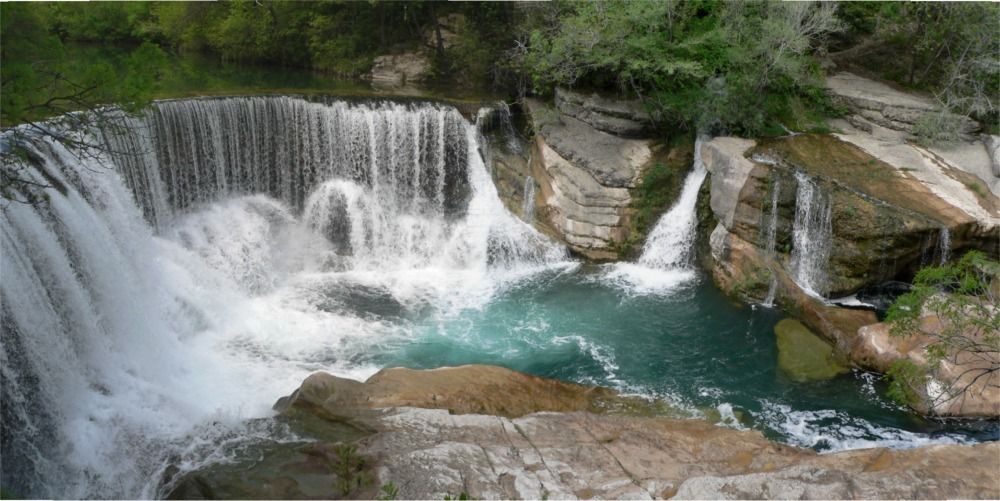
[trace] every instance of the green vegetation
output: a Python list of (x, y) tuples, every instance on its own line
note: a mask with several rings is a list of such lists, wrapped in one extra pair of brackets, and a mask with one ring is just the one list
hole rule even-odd
[(358, 454), (356, 446), (343, 444), (336, 447), (336, 461), (332, 461), (331, 468), (336, 474), (337, 478), (335, 487), (341, 496), (347, 497), (352, 493), (366, 486), (371, 481), (366, 470), (366, 460)]
[[(841, 66), (933, 93), (949, 110), (978, 119), (992, 129), (999, 126), (1000, 65), (997, 61), (1000, 5), (983, 3), (831, 3), (694, 0), (674, 3), (648, 0), (593, 2), (503, 3), (375, 2), (314, 1), (310, 2), (113, 2), (4, 4), (4, 105), (18, 112), (33, 89), (43, 88), (19, 76), (24, 66), (46, 58), (58, 41), (138, 46), (145, 43), (176, 53), (205, 53), (219, 61), (303, 68), (343, 76), (366, 74), (377, 55), (419, 50), (431, 57), (433, 78), (451, 85), (482, 86), (513, 95), (548, 94), (559, 85), (616, 92), (643, 99), (666, 136), (682, 130), (709, 129), (747, 135), (781, 135), (787, 130), (821, 132), (823, 119), (840, 111), (827, 100), (822, 88), (822, 62), (829, 59)], [(145, 88), (142, 76), (107, 80), (109, 69), (96, 67), (67, 72), (90, 82), (108, 82), (98, 86), (105, 98), (140, 103), (133, 91)], [(945, 114), (926, 117), (927, 132), (938, 134), (953, 117)], [(24, 119), (5, 113), (5, 125)], [(134, 74), (118, 67), (118, 75)]]
[[(867, 73), (896, 83), (907, 88), (928, 91), (950, 112), (975, 118), (991, 132), (1000, 128), (1000, 65), (997, 60), (1000, 48), (1000, 4), (985, 2), (845, 2), (840, 5), (839, 17), (845, 21), (846, 28), (841, 39), (831, 46), (831, 57), (840, 65), (861, 73)], [(956, 130), (955, 117), (944, 114), (932, 114), (923, 119), (922, 131), (929, 140), (954, 137)]]
[(391, 481), (381, 486), (380, 489), (379, 495), (377, 499), (384, 501), (396, 500), (398, 493), (398, 487)]
[(127, 111), (137, 111), (148, 102), (153, 83), (165, 61), (165, 54), (155, 44), (143, 43), (130, 52), (118, 68), (109, 64), (85, 64), (68, 56), (60, 38), (52, 34), (41, 9), (26, 3), (4, 4), (0, 24), (0, 58), (3, 62), (0, 101), (0, 123), (3, 127), (82, 109), (89, 109), (102, 104), (115, 103)]
[[(930, 340), (925, 348), (927, 363), (919, 365), (909, 360), (895, 363), (889, 372), (891, 380), (891, 395), (903, 402), (912, 405), (923, 395), (927, 379), (945, 361), (962, 366), (965, 377), (958, 378), (937, 397), (943, 401), (929, 402), (933, 406), (960, 397), (980, 379), (994, 377), (1000, 368), (1000, 311), (998, 307), (997, 286), (1000, 279), (1000, 263), (989, 260), (982, 252), (970, 251), (957, 262), (924, 268), (917, 273), (912, 290), (897, 299), (887, 313), (887, 321), (892, 323), (891, 334), (895, 336), (923, 335)], [(925, 323), (926, 316), (936, 317), (937, 322)]]
[(644, 98), (663, 126), (738, 131), (748, 134), (760, 133), (778, 117), (802, 114), (801, 106), (820, 107), (825, 99), (821, 89), (819, 65), (811, 56), (813, 48), (839, 27), (833, 4), (754, 2), (633, 2), (559, 3), (538, 8), (546, 12), (533, 17), (538, 25), (530, 31), (523, 55), (524, 67), (530, 75), (536, 92), (545, 92), (551, 85), (577, 85), (619, 89)]
[[(38, 7), (24, 3), (5, 3), (0, 18), (0, 60), (3, 64), (0, 85), (0, 126), (5, 127), (24, 123), (26, 127), (12, 130), (9, 138), (13, 147), (5, 149), (0, 156), (0, 199), (30, 204), (42, 202), (48, 197), (42, 189), (52, 184), (58, 188), (58, 183), (30, 178), (25, 172), (29, 158), (28, 152), (19, 146), (19, 135), (31, 133), (44, 134), (84, 154), (96, 146), (75, 135), (73, 131), (92, 125), (113, 126), (119, 115), (118, 111), (101, 106), (114, 103), (124, 112), (138, 112), (149, 102), (153, 85), (165, 60), (164, 52), (152, 43), (142, 43), (121, 60), (121, 65), (85, 62), (68, 56), (60, 38), (54, 35)], [(61, 116), (62, 128), (41, 127), (37, 121), (54, 116)], [(82, 114), (66, 114), (77, 110), (91, 110)]]
[[(676, 169), (659, 161), (645, 171), (641, 183), (633, 192), (631, 207), (635, 210), (630, 231), (631, 236), (644, 238), (655, 224), (659, 217), (676, 197), (680, 182), (678, 178), (683, 176), (683, 171)], [(626, 247), (623, 252), (631, 251), (634, 245), (641, 242), (630, 241), (626, 242)]]

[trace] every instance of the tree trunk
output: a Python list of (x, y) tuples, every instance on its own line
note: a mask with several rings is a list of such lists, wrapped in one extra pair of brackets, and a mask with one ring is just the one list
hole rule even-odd
[(435, 34), (437, 56), (443, 61), (445, 58), (443, 39), (441, 33), (440, 24), (435, 10), (432, 6), (429, 11), (431, 16)]

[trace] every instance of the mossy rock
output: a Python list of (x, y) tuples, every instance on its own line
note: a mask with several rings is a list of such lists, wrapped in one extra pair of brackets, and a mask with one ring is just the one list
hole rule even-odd
[(806, 381), (830, 379), (849, 370), (835, 358), (833, 347), (812, 332), (798, 320), (790, 319), (783, 319), (774, 328), (776, 336), (778, 351), (778, 364), (780, 369), (794, 381)]

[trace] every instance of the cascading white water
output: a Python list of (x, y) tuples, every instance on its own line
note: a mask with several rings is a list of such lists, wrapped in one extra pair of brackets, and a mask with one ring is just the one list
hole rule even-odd
[(346, 306), (358, 293), (374, 297), (384, 310), (425, 305), (445, 310), (481, 305), (513, 278), (565, 263), (565, 252), (504, 209), (479, 154), (476, 130), (451, 107), (429, 104), (314, 102), (281, 96), (163, 102), (146, 117), (126, 120), (126, 133), (96, 132), (112, 149), (78, 157), (53, 140), (34, 136), (24, 146), (39, 160), (24, 170), (35, 182), (63, 185), (44, 190), (51, 201), (37, 205), (7, 203), (2, 210), (2, 304), (3, 478), (5, 491), (28, 497), (154, 497), (158, 492), (159, 474), (168, 462), (194, 468), (219, 449), (221, 437), (246, 434), (245, 419), (269, 415), (272, 401), (294, 389), (308, 373), (320, 369), (357, 377), (376, 370), (364, 357), (371, 347), (408, 335), (374, 313)]
[[(768, 258), (773, 261), (776, 255), (776, 239), (778, 215), (778, 202), (780, 195), (780, 179), (775, 179), (771, 195), (771, 205), (766, 236), (766, 244), (765, 248)], [(773, 275), (774, 271), (772, 269), (772, 276), (769, 285), (768, 291), (762, 306), (773, 307), (777, 288), (777, 277)]]
[(701, 158), (701, 146), (703, 138), (699, 137), (696, 142), (692, 169), (686, 178), (681, 192), (674, 204), (659, 220), (647, 237), (641, 256), (636, 263), (615, 263), (606, 277), (632, 291), (642, 293), (666, 292), (693, 279), (695, 275), (692, 252), (696, 236), (697, 218), (696, 206), (699, 190), (707, 175), (707, 171)]
[(524, 183), (522, 206), (522, 219), (529, 224), (533, 223), (535, 218), (534, 212), (535, 208), (536, 184), (534, 178), (526, 175)]
[(831, 206), (829, 200), (810, 177), (798, 170), (795, 174), (797, 184), (795, 216), (793, 226), (793, 244), (791, 260), (791, 269), (794, 280), (804, 291), (816, 296), (823, 296), (826, 291), (826, 269), (830, 255), (832, 240)]
[(940, 259), (939, 263), (942, 265), (946, 264), (950, 257), (951, 243), (950, 232), (948, 228), (942, 225), (939, 232), (938, 245), (938, 250), (940, 255)]

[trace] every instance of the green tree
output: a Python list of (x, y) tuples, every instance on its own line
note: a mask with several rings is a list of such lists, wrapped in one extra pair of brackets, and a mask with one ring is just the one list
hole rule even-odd
[(923, 130), (928, 139), (950, 139), (955, 137), (961, 122), (948, 114), (972, 117), (981, 122), (995, 134), (1000, 126), (1000, 4), (985, 2), (919, 2), (879, 3), (845, 2), (840, 4), (838, 14), (848, 27), (850, 47), (833, 55), (839, 64), (850, 68), (856, 66), (881, 78), (894, 81), (907, 87), (928, 91), (933, 94), (945, 112), (926, 117)]
[[(912, 290), (898, 298), (887, 313), (887, 321), (891, 323), (891, 334), (895, 336), (924, 336), (929, 340), (925, 347), (926, 363), (920, 364), (907, 360), (897, 362), (889, 372), (891, 383), (890, 394), (897, 399), (911, 405), (918, 404), (925, 398), (931, 399), (926, 403), (931, 409), (963, 397), (981, 379), (988, 385), (997, 386), (996, 378), (1000, 367), (1000, 311), (997, 288), (1000, 284), (1000, 263), (989, 260), (982, 252), (970, 251), (957, 262), (924, 268), (917, 273)], [(940, 388), (937, 395), (926, 395), (927, 380), (934, 375), (944, 361), (961, 368), (962, 372), (946, 387)], [(929, 316), (937, 319), (929, 325), (925, 320)]]
[(521, 42), (523, 70), (532, 76), (535, 92), (545, 92), (555, 85), (614, 88), (644, 99), (665, 126), (703, 129), (713, 127), (754, 135), (781, 112), (784, 100), (794, 96), (821, 101), (818, 67), (811, 54), (825, 36), (839, 28), (832, 5), (805, 3), (691, 1), (687, 2), (632, 1), (628, 2), (562, 3), (539, 7), (531, 28)]
[[(51, 32), (41, 9), (26, 3), (8, 3), (0, 6), (0, 58), (4, 62), (0, 74), (0, 126), (5, 128), (5, 144), (0, 172), (0, 198), (30, 203), (37, 202), (44, 184), (24, 176), (28, 153), (18, 145), (25, 134), (42, 134), (80, 151), (101, 147), (77, 133), (94, 125), (112, 125), (122, 113), (136, 113), (148, 104), (160, 69), (165, 63), (165, 54), (151, 42), (140, 45), (116, 67), (109, 63), (80, 63), (68, 57), (60, 39)], [(50, 120), (49, 124), (42, 125), (41, 120)]]

